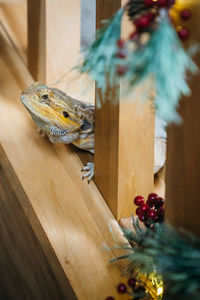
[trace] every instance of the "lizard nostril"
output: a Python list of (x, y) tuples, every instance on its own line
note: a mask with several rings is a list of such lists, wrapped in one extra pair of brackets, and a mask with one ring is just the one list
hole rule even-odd
[(63, 111), (63, 116), (66, 118), (70, 117), (69, 116), (69, 114), (65, 111)]

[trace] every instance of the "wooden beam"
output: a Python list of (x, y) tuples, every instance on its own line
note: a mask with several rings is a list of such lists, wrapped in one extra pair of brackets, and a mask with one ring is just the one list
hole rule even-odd
[[(111, 104), (108, 99), (101, 109), (96, 106), (95, 123), (95, 181), (100, 191), (114, 215), (118, 219), (130, 216), (134, 210), (133, 203), (133, 197), (139, 194), (146, 196), (154, 189), (153, 169), (154, 159), (154, 115), (148, 102), (143, 106), (137, 101), (132, 102), (123, 100), (117, 105)], [(118, 1), (99, 0), (97, 3), (97, 27), (99, 27), (100, 21), (113, 15), (120, 6), (122, 2)], [(131, 28), (126, 19), (125, 21), (122, 34), (126, 36), (130, 33)], [(119, 93), (119, 91), (108, 91), (109, 97), (113, 94)], [(131, 97), (136, 100), (139, 90)], [(101, 96), (98, 91), (96, 96), (101, 97)], [(121, 100), (125, 97), (119, 94)]]
[[(72, 0), (68, 1), (62, 0), (35, 0), (37, 1), (28, 0), (28, 67), (35, 81), (41, 81), (63, 90), (65, 92), (71, 96), (86, 102), (94, 102), (94, 85), (90, 86), (88, 93), (83, 92), (84, 88), (80, 81), (79, 76), (76, 71), (71, 71), (72, 68), (77, 65), (81, 46), (81, 0)], [(75, 149), (79, 154), (83, 162), (93, 161), (93, 155), (80, 150)], [(95, 10), (91, 13), (95, 16)], [(82, 22), (85, 21), (83, 17)]]
[[(0, 147), (0, 159), (2, 166), (0, 163), (0, 222), (1, 244), (0, 250), (1, 284), (1, 290), (0, 294), (3, 299), (23, 299), (28, 298), (32, 299), (36, 298), (45, 299), (77, 299), (73, 291), (45, 234), (42, 227), (32, 209), (25, 193), (20, 183), (1, 146)], [(34, 226), (40, 234), (35, 234), (30, 223), (34, 223)], [(26, 214), (21, 205), (22, 201), (26, 202)], [(29, 218), (26, 217), (29, 210)], [(46, 255), (48, 251), (48, 259)]]
[(28, 0), (28, 15), (27, 13), (28, 21), (28, 47), (27, 51), (28, 57), (28, 67), (35, 81), (46, 82), (47, 78), (46, 69), (46, 46), (47, 48), (46, 41), (46, 0), (35, 0), (37, 1)]
[[(0, 133), (0, 142), (6, 157), (1, 154), (1, 163), (10, 175), (9, 181), (13, 183), (13, 189), (16, 194), (27, 220), (35, 234), (57, 280), (64, 294), (67, 289), (67, 278), (78, 299), (82, 300), (105, 298), (110, 295), (117, 297), (116, 286), (121, 280), (121, 272), (116, 264), (110, 265), (109, 260), (114, 257), (114, 253), (103, 250), (103, 243), (113, 247), (113, 240), (107, 224), (111, 224), (116, 237), (122, 241), (122, 234), (116, 221), (93, 182), (89, 185), (82, 181), (80, 172), (82, 164), (79, 158), (69, 145), (55, 145), (38, 135), (35, 124), (28, 113), (20, 102), (19, 97), (22, 90), (34, 81), (15, 51), (10, 45), (8, 40), (4, 40), (4, 35), (0, 28), (1, 43), (0, 56), (1, 76), (0, 109), (1, 128)], [(15, 176), (9, 170), (6, 161), (12, 166)], [(62, 269), (65, 275), (63, 280)]]
[(26, 18), (27, 12), (27, 0), (20, 0), (16, 1), (0, 1), (0, 19), (1, 25), (3, 24), (11, 39), (14, 46), (19, 53), (25, 63), (27, 63), (27, 16)]
[(36, 81), (42, 81), (49, 84), (60, 79), (63, 74), (67, 73), (70, 69), (76, 65), (81, 42), (80, 31), (81, 9), (81, 0), (71, 0), (67, 1), (63, 0), (35, 0), (37, 1), (28, 0), (28, 52), (29, 70)]
[[(200, 127), (200, 120), (199, 116), (200, 106), (199, 96), (200, 90), (199, 85), (200, 75), (193, 77), (191, 85), (192, 95), (188, 98), (181, 99), (180, 108), (180, 113), (183, 119), (183, 123), (180, 125), (173, 125), (169, 126), (168, 131), (167, 156), (166, 190), (166, 217), (167, 221), (177, 228), (181, 227), (194, 233), (195, 234), (200, 235), (200, 224), (199, 217), (200, 203), (199, 199), (200, 195), (200, 141), (199, 137)], [(187, 7), (191, 6), (193, 14), (192, 18), (187, 24), (191, 26), (189, 42), (195, 40), (199, 43), (200, 31), (200, 24), (199, 20), (200, 14), (200, 5), (198, 0), (187, 2)], [(199, 53), (196, 58), (196, 61), (199, 66), (200, 56)]]

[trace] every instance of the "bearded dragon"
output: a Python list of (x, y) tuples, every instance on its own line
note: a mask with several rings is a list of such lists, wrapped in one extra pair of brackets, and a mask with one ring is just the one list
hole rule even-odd
[[(39, 128), (39, 132), (48, 136), (49, 140), (54, 143), (58, 143), (59, 142), (67, 144), (73, 143), (72, 144), (81, 149), (94, 153), (94, 105), (77, 100), (67, 95), (57, 88), (51, 88), (44, 84), (39, 82), (38, 81), (22, 92), (21, 97), (22, 102), (31, 115), (32, 118)], [(165, 160), (165, 152), (160, 148), (164, 149), (160, 139), (155, 138), (155, 152), (156, 154), (154, 168), (154, 173), (156, 173), (163, 167)], [(94, 163), (89, 162), (82, 170), (87, 172), (83, 175), (82, 179), (88, 177), (88, 182), (94, 177)], [(160, 150), (162, 150), (162, 155), (159, 155)]]

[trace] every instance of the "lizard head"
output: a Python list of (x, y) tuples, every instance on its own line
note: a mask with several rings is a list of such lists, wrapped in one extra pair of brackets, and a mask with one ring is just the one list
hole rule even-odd
[(76, 107), (76, 102), (80, 102), (68, 96), (61, 91), (55, 88), (51, 88), (40, 82), (36, 82), (28, 88), (22, 92), (21, 99), (22, 102), (31, 115), (33, 119), (39, 127), (43, 129), (47, 134), (56, 135), (60, 135), (71, 134), (79, 131), (84, 122), (83, 118), (77, 114)]

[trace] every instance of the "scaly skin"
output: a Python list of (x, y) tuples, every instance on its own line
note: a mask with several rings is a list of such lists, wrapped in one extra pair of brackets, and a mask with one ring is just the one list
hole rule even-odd
[[(56, 88), (51, 88), (40, 82), (36, 82), (28, 88), (22, 92), (21, 99), (22, 102), (29, 112), (42, 133), (46, 134), (51, 142), (57, 143), (58, 142), (68, 144), (72, 143), (77, 147), (88, 151), (94, 154), (94, 105), (76, 100), (72, 98)], [(88, 177), (89, 182), (91, 180), (94, 174), (94, 170), (93, 163), (89, 163), (82, 169), (88, 172), (83, 175), (83, 178)]]
[[(22, 102), (29, 112), (42, 133), (46, 134), (51, 142), (55, 143), (59, 142), (67, 144), (73, 143), (77, 147), (88, 151), (94, 154), (94, 105), (76, 100), (72, 98), (56, 88), (51, 88), (40, 82), (36, 82), (28, 88), (22, 92), (21, 99)], [(94, 174), (94, 163), (88, 163), (82, 170), (87, 171), (83, 176), (83, 178), (88, 177), (88, 182), (91, 180)], [(158, 172), (160, 168), (164, 165), (165, 159), (165, 154), (163, 154), (161, 163), (155, 156), (155, 161), (154, 172)], [(161, 153), (161, 148), (160, 144), (165, 147), (165, 140), (156, 138), (155, 141), (155, 146), (157, 150), (155, 153)]]

